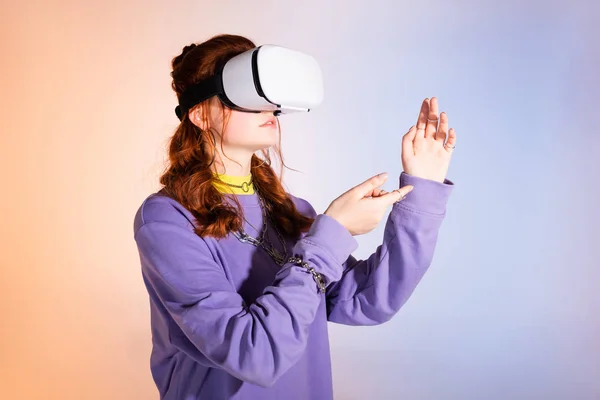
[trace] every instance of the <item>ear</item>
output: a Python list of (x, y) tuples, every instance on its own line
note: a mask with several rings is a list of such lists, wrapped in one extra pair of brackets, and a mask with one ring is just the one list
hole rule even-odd
[(188, 117), (191, 122), (199, 128), (204, 131), (208, 128), (208, 122), (203, 116), (203, 105), (200, 104), (188, 111)]

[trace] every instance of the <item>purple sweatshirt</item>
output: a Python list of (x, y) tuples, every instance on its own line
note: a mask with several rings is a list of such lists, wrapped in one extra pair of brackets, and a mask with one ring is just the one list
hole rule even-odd
[[(383, 241), (367, 259), (358, 260), (350, 254), (357, 249), (357, 242), (347, 229), (330, 216), (318, 214), (307, 200), (290, 195), (300, 212), (316, 219), (308, 232), (295, 242), (287, 241), (288, 257), (298, 254), (329, 282), (325, 293), (320, 293), (311, 273), (302, 266), (289, 263), (280, 268), (263, 249), (239, 241), (231, 232), (226, 238), (198, 237), (193, 230), (194, 216), (180, 204), (159, 191), (147, 197), (137, 211), (134, 221), (134, 236), (139, 250), (143, 280), (149, 294), (151, 315), (152, 351), (150, 358), (151, 372), (162, 399), (185, 400), (276, 400), (333, 400), (332, 376), (327, 321), (348, 325), (376, 325), (390, 320), (408, 299), (430, 265), (453, 182), (446, 179), (444, 183), (410, 176), (403, 172), (400, 176), (400, 187), (410, 184), (415, 187), (404, 200), (393, 205), (385, 225)], [(238, 197), (251, 224), (259, 230), (262, 226), (262, 216), (257, 194), (225, 194)], [(275, 247), (281, 243), (270, 226), (266, 234)], [(252, 226), (244, 222), (244, 231), (253, 236), (259, 236)]]

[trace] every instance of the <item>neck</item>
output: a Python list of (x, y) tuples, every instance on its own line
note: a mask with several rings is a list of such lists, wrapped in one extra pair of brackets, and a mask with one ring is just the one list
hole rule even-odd
[(214, 163), (213, 172), (217, 174), (222, 175), (241, 177), (246, 177), (251, 174), (251, 160), (253, 153), (245, 149), (225, 147), (226, 152), (226, 156), (221, 152), (219, 146), (217, 146), (217, 156)]
[(216, 179), (215, 186), (220, 192), (247, 195), (255, 193), (255, 188), (252, 181), (251, 166), (251, 158), (254, 153), (247, 154), (247, 151), (243, 151), (239, 149), (233, 149), (229, 148), (226, 153), (227, 157), (223, 156), (220, 151), (213, 167), (213, 175)]
[(240, 165), (233, 163), (227, 166), (226, 170), (222, 165), (218, 165), (213, 173), (220, 175), (224, 175), (234, 177), (246, 178), (251, 175), (251, 171), (250, 160), (248, 163), (244, 164), (240, 167)]

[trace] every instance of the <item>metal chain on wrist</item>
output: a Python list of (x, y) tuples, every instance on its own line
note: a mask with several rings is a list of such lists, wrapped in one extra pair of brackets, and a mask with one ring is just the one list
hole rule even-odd
[(314, 278), (317, 283), (318, 287), (320, 293), (324, 293), (326, 288), (325, 285), (325, 281), (323, 276), (315, 271), (313, 267), (303, 260), (300, 256), (296, 254), (288, 259), (288, 262), (301, 266), (305, 268), (312, 274)]

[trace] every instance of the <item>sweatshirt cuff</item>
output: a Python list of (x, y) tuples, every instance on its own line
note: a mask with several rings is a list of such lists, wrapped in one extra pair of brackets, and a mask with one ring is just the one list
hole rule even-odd
[(413, 190), (407, 194), (405, 199), (395, 204), (402, 205), (410, 209), (436, 215), (444, 215), (447, 203), (455, 184), (450, 179), (445, 179), (443, 183), (428, 179), (418, 177), (402, 172), (399, 179), (400, 186), (413, 185)]
[(340, 223), (331, 216), (324, 214), (318, 214), (315, 219), (306, 235), (306, 239), (318, 245), (329, 252), (339, 264), (344, 263), (354, 250), (358, 249), (358, 243), (352, 234)]

